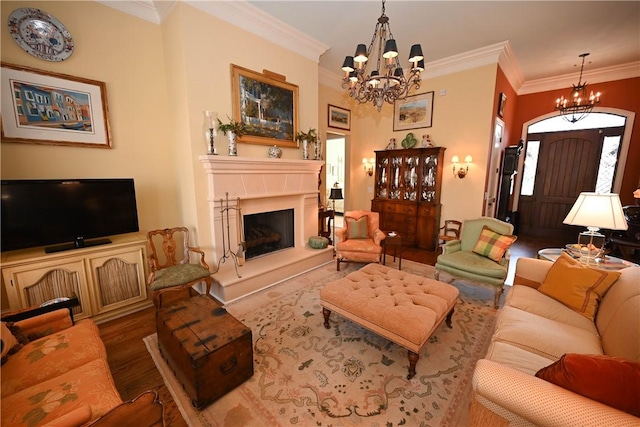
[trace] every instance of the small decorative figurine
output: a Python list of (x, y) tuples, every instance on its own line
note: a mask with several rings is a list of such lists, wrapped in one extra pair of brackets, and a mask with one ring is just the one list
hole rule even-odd
[(422, 146), (423, 148), (432, 147), (434, 146), (428, 134), (422, 136)]
[(395, 138), (391, 138), (388, 144), (385, 149), (387, 150), (391, 150), (395, 149), (396, 140)]

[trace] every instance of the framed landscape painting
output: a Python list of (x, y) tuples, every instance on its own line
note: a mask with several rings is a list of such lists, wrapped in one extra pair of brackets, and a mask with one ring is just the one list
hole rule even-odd
[(108, 117), (106, 87), (105, 83), (88, 79), (10, 64), (1, 63), (1, 92), (2, 142), (30, 143), (102, 148), (111, 148), (111, 141)]
[(232, 64), (232, 90), (233, 120), (244, 123), (247, 127), (247, 133), (238, 139), (239, 142), (269, 145), (277, 145), (283, 147), (299, 147), (295, 137), (298, 131), (298, 86), (287, 82), (285, 76), (264, 70), (264, 73), (260, 73)]
[(432, 127), (433, 104), (434, 96), (434, 91), (407, 97), (401, 100), (396, 100), (394, 104), (394, 113), (393, 130), (398, 131), (421, 128)]
[(341, 108), (330, 104), (328, 106), (328, 126), (334, 128), (346, 130), (350, 130), (351, 114), (350, 110)]

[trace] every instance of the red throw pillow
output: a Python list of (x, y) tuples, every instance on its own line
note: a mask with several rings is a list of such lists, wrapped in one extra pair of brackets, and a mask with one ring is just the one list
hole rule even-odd
[(556, 362), (538, 371), (535, 376), (583, 396), (636, 416), (640, 416), (640, 363), (625, 359), (602, 355), (565, 354)]

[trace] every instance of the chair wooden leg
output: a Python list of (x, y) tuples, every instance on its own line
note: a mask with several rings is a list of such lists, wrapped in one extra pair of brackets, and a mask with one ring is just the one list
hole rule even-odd
[(409, 365), (407, 379), (408, 380), (412, 379), (415, 376), (416, 372), (415, 368), (417, 363), (419, 359), (419, 354), (416, 353), (408, 349), (408, 353)]
[(340, 263), (341, 261), (339, 256), (336, 257), (337, 267), (337, 271), (340, 271)]

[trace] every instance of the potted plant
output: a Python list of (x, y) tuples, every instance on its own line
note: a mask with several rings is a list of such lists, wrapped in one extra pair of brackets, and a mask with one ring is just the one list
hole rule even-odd
[(302, 143), (303, 149), (303, 159), (309, 159), (309, 143), (316, 143), (317, 139), (317, 133), (316, 129), (310, 128), (308, 132), (304, 132), (300, 131), (296, 134), (296, 140)]
[(237, 156), (237, 149), (236, 138), (241, 137), (247, 133), (247, 126), (243, 122), (239, 121), (234, 121), (227, 117), (230, 121), (227, 123), (222, 123), (218, 118), (218, 129), (226, 134), (229, 139), (229, 156)]

